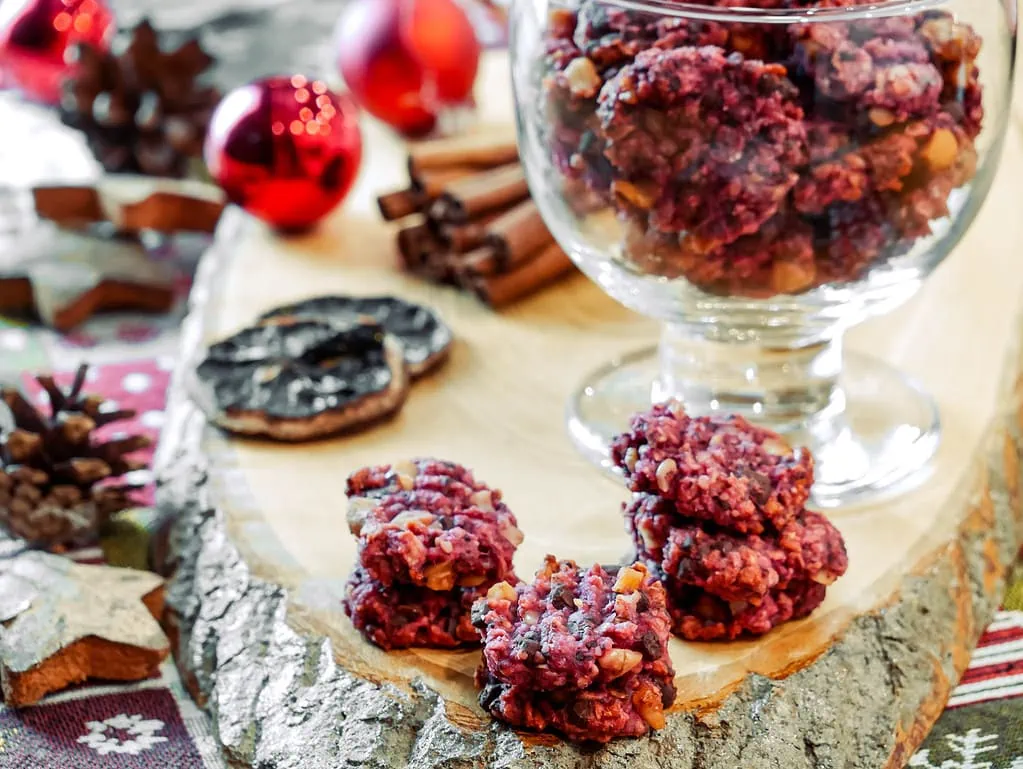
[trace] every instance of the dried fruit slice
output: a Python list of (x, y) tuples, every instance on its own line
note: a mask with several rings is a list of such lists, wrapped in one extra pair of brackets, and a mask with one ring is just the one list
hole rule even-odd
[(311, 320), (334, 324), (346, 324), (370, 320), (382, 326), (386, 332), (399, 340), (404, 349), (405, 362), (412, 378), (421, 376), (434, 368), (446, 359), (453, 340), (452, 332), (431, 309), (393, 297), (380, 296), (374, 297), (322, 296), (271, 310), (260, 317), (260, 322), (278, 322), (284, 319), (297, 320)]
[(342, 325), (309, 320), (253, 326), (211, 346), (196, 372), (196, 397), (210, 420), (230, 432), (296, 442), (320, 438), (357, 428), (397, 412), (407, 396), (408, 382), (401, 345), (379, 325), (370, 323)]

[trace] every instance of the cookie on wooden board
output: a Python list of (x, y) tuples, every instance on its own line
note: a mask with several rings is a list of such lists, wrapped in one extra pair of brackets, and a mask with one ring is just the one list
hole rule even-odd
[(169, 654), (169, 643), (157, 620), (163, 612), (164, 596), (163, 580), (148, 572), (104, 566), (81, 565), (64, 558), (39, 552), (28, 552), (0, 562), (0, 686), (6, 706), (23, 707), (36, 703), (46, 695), (90, 679), (129, 681), (149, 679)]

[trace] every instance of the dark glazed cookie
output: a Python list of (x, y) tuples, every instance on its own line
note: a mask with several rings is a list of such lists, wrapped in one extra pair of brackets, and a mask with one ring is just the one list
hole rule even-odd
[(641, 563), (611, 573), (596, 565), (584, 572), (574, 563), (549, 557), (533, 583), (516, 587), (504, 582), (494, 585), (473, 609), (473, 622), (484, 636), (483, 662), (476, 679), (482, 688), (481, 705), (496, 717), (520, 728), (557, 730), (573, 739), (605, 742), (619, 736), (639, 736), (664, 726), (664, 709), (674, 701), (674, 673), (668, 651), (670, 623), (664, 590)]
[(673, 502), (681, 515), (710, 522), (743, 533), (762, 533), (767, 525), (782, 527), (802, 510), (808, 499), (813, 479), (813, 457), (803, 449), (794, 449), (775, 433), (755, 426), (740, 416), (689, 417), (679, 402), (656, 406), (632, 419), (630, 431), (616, 437), (612, 444), (612, 460), (625, 474), (630, 489), (635, 492), (655, 494)]
[(387, 333), (399, 340), (403, 347), (405, 360), (410, 375), (415, 378), (423, 375), (446, 359), (453, 340), (452, 332), (433, 311), (423, 306), (392, 297), (321, 296), (272, 310), (259, 317), (261, 322), (278, 322), (282, 320), (311, 320), (327, 323), (344, 325), (369, 320), (382, 326)]
[(357, 629), (372, 643), (386, 650), (414, 647), (453, 648), (480, 642), (479, 635), (471, 624), (470, 615), (473, 602), (486, 592), (486, 587), (461, 589), (449, 592), (439, 592), (411, 585), (385, 585), (373, 579), (363, 569), (356, 567), (347, 584), (343, 608)]
[(288, 441), (303, 441), (326, 437), (359, 427), (394, 413), (404, 402), (409, 386), (400, 344), (376, 324), (336, 325), (313, 321), (299, 321), (291, 323), (266, 324), (248, 328), (211, 346), (196, 372), (198, 387), (197, 398), (211, 421), (231, 432)]

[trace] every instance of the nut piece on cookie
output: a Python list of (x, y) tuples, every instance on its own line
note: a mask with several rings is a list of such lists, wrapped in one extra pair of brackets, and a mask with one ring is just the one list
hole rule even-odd
[(598, 565), (584, 572), (574, 563), (549, 556), (532, 584), (516, 586), (497, 582), (473, 608), (473, 622), (484, 636), (483, 662), (477, 674), (481, 706), (496, 717), (518, 728), (556, 731), (573, 740), (606, 742), (616, 737), (643, 735), (664, 725), (664, 712), (674, 701), (673, 670), (668, 653), (670, 623), (664, 590), (642, 563), (620, 569), (614, 575)]
[(616, 437), (612, 443), (612, 460), (625, 474), (628, 485), (634, 492), (654, 494), (672, 501), (682, 516), (708, 521), (743, 533), (761, 533), (767, 525), (783, 526), (802, 509), (808, 499), (813, 479), (813, 458), (806, 450), (792, 448), (777, 434), (753, 425), (741, 416), (689, 417), (679, 402), (654, 406), (650, 411), (634, 417), (629, 431)]

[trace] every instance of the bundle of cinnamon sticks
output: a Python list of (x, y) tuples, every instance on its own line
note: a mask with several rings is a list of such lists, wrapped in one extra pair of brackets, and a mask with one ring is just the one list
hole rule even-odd
[(486, 135), (435, 140), (413, 146), (408, 157), (410, 187), (378, 197), (380, 212), (387, 221), (402, 221), (397, 236), (398, 250), (405, 268), (414, 274), (436, 282), (459, 286), (473, 293), (492, 308), (501, 308), (540, 290), (574, 270), (571, 261), (554, 240), (531, 199), (513, 137)]

